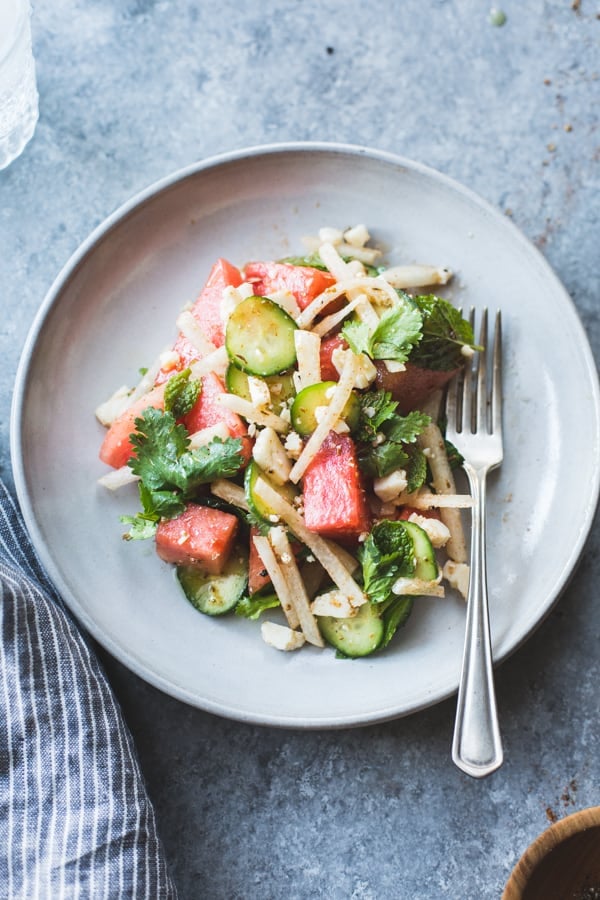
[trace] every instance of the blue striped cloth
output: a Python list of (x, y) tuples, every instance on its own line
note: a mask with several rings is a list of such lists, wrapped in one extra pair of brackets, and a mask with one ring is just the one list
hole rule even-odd
[(177, 897), (157, 834), (154, 812), (145, 788), (132, 741), (110, 687), (92, 650), (56, 595), (32, 549), (17, 508), (5, 486), (0, 481), (0, 610), (2, 629), (0, 648), (0, 896), (25, 900), (75, 898), (147, 898), (153, 900)]

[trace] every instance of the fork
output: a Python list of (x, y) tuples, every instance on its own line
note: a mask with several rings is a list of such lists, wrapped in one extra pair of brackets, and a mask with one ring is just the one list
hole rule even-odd
[[(479, 349), (474, 359), (450, 385), (446, 398), (447, 438), (464, 457), (463, 467), (468, 478), (473, 499), (469, 586), (467, 600), (466, 631), (452, 749), (452, 761), (463, 771), (474, 777), (484, 777), (502, 766), (503, 755), (494, 686), (487, 588), (486, 549), (486, 481), (488, 472), (500, 465), (503, 458), (502, 427), (501, 338), (501, 312), (496, 312), (490, 378), (488, 374), (488, 312), (485, 307), (481, 313)], [(475, 311), (471, 310), (471, 325), (475, 320)]]

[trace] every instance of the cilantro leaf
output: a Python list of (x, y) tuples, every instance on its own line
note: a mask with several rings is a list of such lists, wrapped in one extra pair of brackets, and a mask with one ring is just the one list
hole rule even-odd
[(397, 401), (392, 400), (391, 393), (379, 390), (372, 390), (359, 395), (360, 405), (359, 421), (354, 434), (357, 440), (368, 441), (375, 440), (384, 422), (393, 417), (398, 405)]
[[(296, 266), (317, 268), (322, 271), (329, 271), (326, 265), (324, 264), (318, 251), (311, 254), (302, 256), (291, 256), (280, 259), (278, 262)], [(382, 266), (378, 267), (363, 263), (366, 275), (372, 277), (376, 277), (388, 267)], [(355, 257), (348, 255), (341, 258), (346, 262), (352, 261)]]
[(189, 449), (189, 435), (184, 426), (176, 423), (173, 414), (149, 407), (135, 422), (137, 431), (130, 438), (137, 454), (127, 462), (133, 472), (140, 476), (146, 488), (152, 491), (170, 490), (177, 489), (187, 494), (200, 484), (208, 483), (218, 477), (230, 477), (238, 472), (242, 463), (240, 439), (225, 439), (215, 438), (207, 445), (193, 450)]
[(283, 258), (278, 261), (281, 263), (302, 267), (310, 267), (324, 271), (328, 271), (319, 254), (318, 252), (303, 256), (292, 256)]
[(123, 538), (127, 540), (143, 540), (152, 538), (155, 534), (158, 522), (158, 518), (154, 516), (148, 515), (142, 512), (138, 512), (135, 516), (129, 516), (123, 515), (119, 518), (121, 522), (130, 526), (129, 531), (123, 534)]
[(394, 582), (400, 577), (408, 577), (414, 574), (415, 566), (413, 541), (401, 521), (392, 521), (384, 520), (374, 526), (360, 550), (360, 560), (362, 567), (364, 590), (370, 600), (375, 603), (382, 603), (393, 597), (391, 592)]
[(135, 431), (130, 438), (136, 454), (127, 462), (132, 471), (142, 479), (146, 487), (151, 490), (159, 490), (166, 485), (183, 489), (186, 483), (178, 469), (180, 456), (187, 451), (189, 444), (189, 435), (184, 426), (177, 424), (172, 414), (153, 408), (149, 408), (143, 412), (142, 416), (135, 419)]
[(464, 359), (462, 352), (463, 346), (475, 347), (472, 327), (469, 322), (463, 318), (459, 310), (448, 301), (435, 295), (414, 296), (413, 301), (422, 314), (423, 320), (422, 339), (410, 355), (411, 362), (423, 368), (441, 371), (449, 371), (463, 365)]
[(341, 331), (342, 336), (345, 338), (348, 344), (355, 354), (365, 354), (371, 356), (372, 352), (372, 348), (371, 344), (372, 334), (370, 327), (365, 322), (357, 321), (349, 321), (344, 324)]
[(368, 476), (375, 478), (384, 476), (398, 469), (403, 468), (407, 463), (409, 458), (402, 444), (398, 444), (391, 441), (385, 441), (378, 445), (358, 448), (358, 461), (360, 469)]
[(142, 511), (133, 517), (129, 516), (121, 517), (123, 522), (130, 525), (127, 539), (142, 539), (153, 535), (160, 520), (173, 518), (183, 512), (186, 502), (199, 487), (220, 477), (226, 478), (235, 475), (242, 466), (241, 440), (230, 438), (225, 439), (215, 438), (207, 445), (191, 450), (189, 434), (183, 425), (177, 423), (172, 412), (149, 408), (135, 421), (136, 432), (129, 436), (136, 454), (128, 461), (129, 468), (140, 478), (139, 489)]
[(241, 439), (228, 438), (224, 440), (216, 436), (209, 444), (187, 452), (180, 457), (179, 464), (186, 477), (185, 492), (190, 492), (200, 485), (211, 482), (218, 478), (229, 478), (238, 473), (242, 463), (241, 449), (242, 445)]
[(165, 393), (164, 398), (166, 411), (172, 413), (175, 419), (179, 419), (186, 415), (192, 409), (196, 402), (201, 391), (201, 381), (198, 379), (191, 378), (191, 370), (189, 367), (174, 375), (169, 379), (165, 387)]
[(413, 348), (421, 339), (422, 316), (417, 308), (405, 302), (383, 314), (374, 330), (364, 322), (352, 321), (346, 323), (342, 329), (342, 333), (354, 353), (365, 353), (374, 360), (381, 359), (393, 360), (402, 363), (407, 360)]
[(388, 440), (398, 443), (414, 443), (419, 434), (430, 424), (431, 418), (427, 415), (417, 410), (409, 412), (406, 416), (394, 416), (387, 426), (383, 425), (383, 430)]
[(414, 345), (420, 341), (422, 321), (418, 311), (405, 304), (382, 316), (372, 338), (374, 359), (387, 359), (405, 363)]
[(121, 516), (121, 522), (131, 525), (129, 531), (123, 535), (126, 540), (138, 539), (147, 539), (153, 536), (161, 518), (172, 518), (182, 512), (185, 506), (181, 495), (172, 491), (159, 491), (148, 488), (141, 480), (138, 485), (142, 511), (133, 516)]
[[(373, 477), (382, 477), (399, 468), (406, 468), (410, 485), (420, 486), (424, 482), (426, 473), (426, 463), (420, 452), (413, 446), (418, 436), (431, 421), (430, 417), (418, 411), (413, 411), (402, 417), (394, 412), (396, 406), (387, 392), (369, 392), (361, 397), (361, 417), (359, 421), (359, 439), (363, 441), (358, 450), (358, 459), (361, 470), (367, 475)], [(371, 418), (365, 413), (365, 409), (375, 413)]]
[(280, 603), (279, 599), (275, 593), (270, 592), (264, 596), (255, 594), (251, 596), (242, 597), (238, 602), (235, 608), (235, 614), (250, 619), (254, 620), (258, 619), (262, 612), (269, 609), (279, 607)]

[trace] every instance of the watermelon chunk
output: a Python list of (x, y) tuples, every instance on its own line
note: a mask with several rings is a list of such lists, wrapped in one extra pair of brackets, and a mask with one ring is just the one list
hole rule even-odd
[(370, 513), (357, 460), (355, 446), (351, 437), (330, 431), (304, 475), (304, 511), (306, 527), (322, 536), (341, 541), (354, 541), (370, 528)]
[(114, 468), (119, 468), (126, 465), (133, 452), (133, 446), (130, 440), (130, 436), (135, 430), (135, 419), (139, 417), (145, 409), (152, 407), (163, 410), (165, 386), (159, 385), (141, 397), (120, 415), (111, 425), (105, 435), (99, 454), (101, 460)]
[(254, 544), (253, 537), (259, 534), (258, 528), (252, 527), (250, 530), (249, 553), (249, 565), (248, 588), (250, 596), (257, 592), (270, 583), (270, 578), (258, 553)]
[[(254, 544), (253, 537), (259, 534), (259, 530), (253, 525), (250, 530), (249, 553), (249, 567), (248, 588), (250, 596), (259, 591), (271, 583), (270, 578), (258, 553)], [(290, 545), (295, 557), (300, 553), (301, 546), (296, 540), (291, 540)]]
[(330, 273), (306, 266), (297, 266), (286, 263), (268, 262), (257, 262), (247, 263), (244, 269), (244, 279), (251, 284), (256, 295), (261, 296), (270, 296), (273, 292), (282, 291), (289, 291), (295, 298), (301, 310), (305, 307), (328, 287), (335, 283), (335, 279)]
[(246, 460), (250, 458), (252, 442), (248, 435), (247, 426), (242, 418), (219, 403), (219, 397), (226, 393), (226, 388), (220, 378), (214, 373), (208, 373), (202, 377), (202, 389), (195, 404), (187, 415), (183, 418), (182, 422), (190, 434), (220, 423), (225, 423), (231, 437), (242, 439), (242, 452)]
[(159, 557), (166, 562), (178, 565), (197, 565), (209, 574), (221, 574), (234, 545), (238, 527), (238, 520), (236, 516), (221, 510), (190, 503), (180, 515), (170, 520), (163, 520), (158, 526), (156, 534), (156, 549)]
[[(212, 268), (208, 278), (191, 311), (194, 316), (201, 324), (206, 337), (217, 347), (223, 346), (225, 340), (224, 331), (221, 315), (221, 302), (224, 289), (229, 286), (238, 287), (242, 281), (240, 270), (223, 258), (219, 258)], [(160, 370), (156, 380), (157, 384), (167, 380), (173, 372), (183, 369), (198, 357), (198, 351), (194, 346), (183, 334), (179, 334), (173, 346), (173, 350), (179, 355), (179, 361)]]
[(332, 355), (336, 349), (348, 349), (348, 345), (345, 339), (338, 333), (326, 337), (321, 341), (320, 350), (321, 381), (339, 381), (339, 372), (335, 367), (332, 360)]
[(389, 372), (382, 360), (375, 363), (377, 369), (376, 384), (377, 388), (390, 392), (394, 400), (398, 401), (398, 412), (403, 415), (413, 410), (421, 409), (426, 400), (436, 391), (442, 389), (452, 378), (458, 370), (440, 371), (421, 368), (409, 362), (405, 364), (405, 369), (399, 372)]
[(416, 514), (425, 518), (429, 518), (436, 519), (441, 521), (441, 514), (439, 509), (418, 509), (409, 505), (405, 505), (397, 508), (396, 518), (399, 520), (408, 520), (412, 514)]

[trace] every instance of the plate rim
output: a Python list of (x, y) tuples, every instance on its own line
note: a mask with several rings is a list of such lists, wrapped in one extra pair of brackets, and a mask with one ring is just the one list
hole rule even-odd
[(368, 725), (404, 717), (442, 702), (455, 694), (458, 686), (453, 686), (405, 709), (381, 708), (357, 715), (330, 715), (326, 718), (253, 713), (198, 697), (183, 686), (156, 674), (108, 636), (64, 584), (50, 551), (40, 533), (27, 487), (22, 448), (24, 424), (24, 401), (34, 350), (48, 316), (78, 268), (104, 238), (130, 214), (177, 183), (205, 171), (254, 158), (299, 153), (337, 154), (366, 158), (409, 170), (436, 182), (473, 203), (509, 231), (513, 239), (541, 266), (573, 313), (573, 325), (577, 329), (595, 413), (593, 457), (596, 461), (587, 505), (579, 525), (578, 535), (550, 601), (544, 610), (513, 645), (493, 657), (495, 668), (520, 648), (542, 624), (554, 608), (574, 575), (590, 533), (600, 496), (600, 382), (592, 350), (577, 307), (559, 277), (538, 247), (499, 209), (468, 187), (429, 165), (392, 152), (352, 143), (313, 141), (293, 141), (260, 144), (212, 155), (180, 168), (152, 182), (119, 205), (94, 228), (69, 257), (48, 289), (31, 322), (20, 356), (16, 372), (9, 419), (10, 457), (17, 499), (33, 546), (51, 580), (71, 613), (94, 639), (116, 659), (145, 681), (168, 695), (196, 708), (236, 721), (274, 727), (325, 730)]

